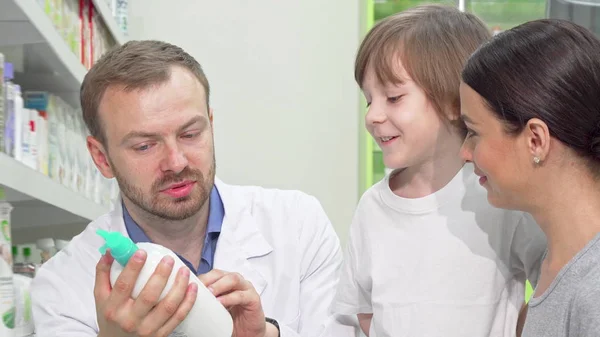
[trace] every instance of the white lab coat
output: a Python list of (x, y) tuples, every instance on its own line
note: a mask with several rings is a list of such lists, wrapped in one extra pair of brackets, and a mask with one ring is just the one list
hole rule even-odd
[[(214, 268), (237, 272), (252, 283), (260, 295), (265, 315), (274, 318), (280, 323), (282, 337), (300, 336), (313, 337), (323, 335), (349, 335), (350, 328), (338, 328), (329, 314), (330, 307), (335, 291), (342, 260), (339, 241), (324, 211), (316, 199), (301, 192), (227, 185), (217, 179), (216, 184), (224, 205), (225, 215), (214, 258)], [(98, 329), (93, 292), (96, 265), (101, 256), (98, 249), (104, 242), (95, 232), (99, 228), (127, 235), (120, 206), (113, 211), (90, 223), (84, 231), (73, 239), (69, 245), (41, 267), (32, 284), (33, 312), (37, 337), (96, 337)]]

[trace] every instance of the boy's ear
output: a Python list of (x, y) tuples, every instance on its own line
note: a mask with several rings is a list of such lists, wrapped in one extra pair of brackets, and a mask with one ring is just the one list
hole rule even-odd
[(451, 104), (446, 104), (443, 108), (442, 106), (443, 111), (443, 115), (445, 116), (447, 120), (453, 124), (457, 123), (455, 122), (460, 122), (460, 106), (455, 106)]

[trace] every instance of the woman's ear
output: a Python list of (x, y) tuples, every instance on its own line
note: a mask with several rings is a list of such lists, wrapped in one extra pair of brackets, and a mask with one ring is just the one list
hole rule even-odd
[(550, 147), (551, 136), (548, 127), (545, 122), (537, 118), (532, 118), (527, 123), (523, 131), (527, 147), (532, 157), (532, 161), (537, 164), (544, 161), (547, 158)]

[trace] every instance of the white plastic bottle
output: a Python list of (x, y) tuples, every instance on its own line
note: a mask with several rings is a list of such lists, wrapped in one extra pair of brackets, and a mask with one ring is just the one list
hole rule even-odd
[(32, 336), (34, 332), (34, 326), (32, 312), (31, 292), (30, 291), (32, 278), (28, 276), (17, 274), (13, 274), (15, 305), (15, 327), (14, 329), (16, 337), (28, 336)]
[(23, 141), (24, 149), (28, 147), (28, 152), (24, 151), (23, 156), (23, 163), (33, 169), (38, 171), (38, 147), (37, 142), (38, 138), (37, 134), (38, 130), (38, 111), (31, 109), (23, 109), (26, 126), (23, 132), (23, 139), (27, 139), (27, 145)]
[[(163, 257), (170, 256), (174, 259), (175, 263), (164, 290), (160, 296), (159, 301), (163, 299), (172, 288), (179, 269), (186, 266), (172, 251), (162, 246), (151, 243), (140, 243), (136, 244), (129, 238), (118, 232), (109, 232), (99, 229), (96, 233), (105, 239), (106, 243), (100, 250), (103, 255), (108, 248), (115, 260), (112, 265), (110, 274), (111, 284), (113, 285), (129, 260), (138, 249), (143, 249), (147, 254), (147, 259), (138, 277), (132, 293), (132, 298), (137, 298)], [(232, 337), (233, 322), (230, 314), (215, 297), (202, 283), (198, 278), (192, 275), (188, 281), (196, 283), (198, 287), (197, 298), (191, 310), (186, 318), (174, 331), (176, 337)]]
[(13, 269), (10, 221), (10, 216), (13, 206), (4, 200), (4, 190), (0, 188), (0, 278), (0, 336), (5, 337), (15, 337), (15, 303), (13, 283)]
[(46, 262), (56, 253), (55, 240), (52, 238), (41, 238), (36, 241), (36, 245), (37, 247), (41, 252), (40, 251), (41, 258), (41, 262), (42, 264)]
[(5, 97), (5, 101), (4, 128), (4, 152), (10, 156), (14, 158), (15, 156), (15, 149), (16, 145), (15, 140), (15, 103), (14, 99), (15, 95), (14, 90), (15, 85), (7, 78), (4, 84)]
[(23, 157), (22, 134), (23, 130), (22, 126), (23, 122), (23, 113), (24, 105), (20, 85), (14, 85), (12, 89), (14, 94), (14, 106), (13, 104), (14, 112), (14, 121), (13, 119), (14, 127), (14, 158), (19, 161), (23, 161)]
[(5, 122), (6, 107), (5, 98), (6, 95), (4, 81), (4, 74), (5, 70), (4, 55), (0, 52), (0, 151), (3, 151), (5, 146), (4, 142)]

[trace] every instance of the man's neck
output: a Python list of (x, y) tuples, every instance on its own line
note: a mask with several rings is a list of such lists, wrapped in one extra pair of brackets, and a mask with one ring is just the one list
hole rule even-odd
[(181, 256), (198, 268), (206, 234), (209, 214), (209, 201), (207, 200), (198, 213), (188, 219), (182, 220), (167, 220), (149, 214), (132, 203), (128, 200), (124, 198), (124, 204), (132, 218), (136, 223), (153, 243), (161, 245), (173, 251)]

